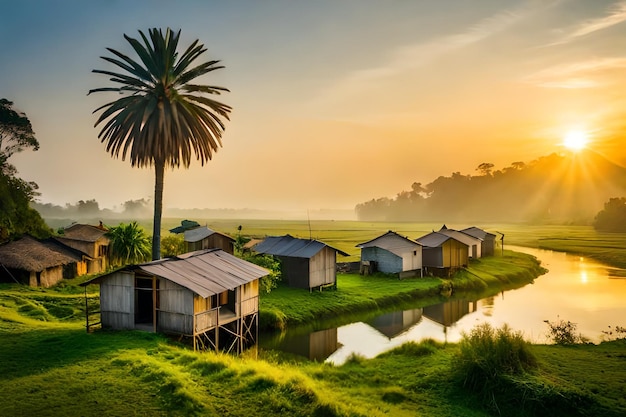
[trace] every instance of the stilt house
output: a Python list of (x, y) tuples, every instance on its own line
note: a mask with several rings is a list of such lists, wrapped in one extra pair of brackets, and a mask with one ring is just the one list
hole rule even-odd
[(327, 286), (336, 285), (336, 253), (346, 256), (350, 255), (340, 250), (333, 248), (317, 240), (300, 239), (289, 235), (284, 236), (268, 237), (254, 246), (254, 252), (276, 256), (282, 262), (282, 278), (292, 287), (309, 289), (320, 288)]
[(194, 348), (233, 351), (241, 352), (245, 346), (256, 341), (258, 331), (259, 279), (268, 275), (268, 270), (238, 258), (219, 249), (210, 249), (188, 253), (174, 257), (126, 267), (111, 273), (100, 276), (81, 285), (100, 284), (100, 311), (101, 323), (89, 323), (90, 315), (87, 311), (87, 330), (94, 325), (100, 324), (104, 327), (116, 329), (134, 329), (175, 334), (192, 338)]

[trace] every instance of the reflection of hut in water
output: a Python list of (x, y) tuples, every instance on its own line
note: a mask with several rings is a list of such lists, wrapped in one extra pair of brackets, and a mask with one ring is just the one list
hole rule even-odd
[(313, 360), (322, 362), (333, 353), (341, 346), (338, 342), (337, 328), (331, 328), (302, 335), (298, 335), (291, 337), (287, 336), (281, 343), (281, 349), (285, 351), (305, 357)]
[(422, 317), (422, 308), (395, 312), (381, 315), (367, 322), (370, 325), (390, 339), (402, 333), (421, 321)]
[(455, 323), (464, 316), (477, 310), (477, 301), (455, 300), (447, 302), (435, 305), (429, 306), (423, 308), (423, 316), (428, 318), (446, 327)]

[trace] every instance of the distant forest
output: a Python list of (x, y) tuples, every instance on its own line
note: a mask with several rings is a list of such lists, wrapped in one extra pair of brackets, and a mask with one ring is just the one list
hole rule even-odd
[(457, 171), (448, 176), (440, 176), (429, 184), (413, 183), (410, 191), (401, 191), (393, 198), (382, 197), (358, 204), (355, 209), (358, 221), (413, 221), (480, 222), (524, 222), (549, 223), (590, 224), (609, 198), (626, 196), (626, 169), (611, 162), (602, 156), (589, 150), (579, 153), (551, 154), (528, 163), (517, 162), (497, 171), (492, 163), (483, 163), (478, 166), (476, 175), (463, 175)]

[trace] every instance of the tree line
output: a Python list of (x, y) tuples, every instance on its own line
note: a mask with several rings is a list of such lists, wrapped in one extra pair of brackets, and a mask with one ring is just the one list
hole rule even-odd
[(409, 191), (402, 191), (392, 198), (382, 197), (358, 204), (355, 208), (357, 219), (364, 221), (414, 221), (481, 222), (558, 222), (574, 224), (591, 224), (604, 202), (616, 195), (626, 195), (626, 170), (594, 152), (589, 151), (576, 154), (551, 154), (527, 163), (515, 162), (503, 169), (495, 170), (492, 163), (483, 163), (478, 166), (476, 175), (464, 175), (457, 171), (448, 176), (441, 176), (426, 185), (415, 181)]

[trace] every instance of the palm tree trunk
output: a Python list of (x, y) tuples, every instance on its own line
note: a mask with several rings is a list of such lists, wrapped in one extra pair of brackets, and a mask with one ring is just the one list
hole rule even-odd
[(155, 161), (155, 182), (154, 205), (153, 233), (152, 248), (152, 260), (157, 260), (161, 258), (160, 242), (161, 238), (160, 232), (161, 230), (162, 206), (163, 199), (164, 179), (164, 170), (165, 164), (161, 161)]

